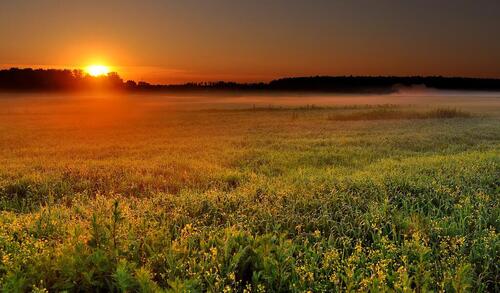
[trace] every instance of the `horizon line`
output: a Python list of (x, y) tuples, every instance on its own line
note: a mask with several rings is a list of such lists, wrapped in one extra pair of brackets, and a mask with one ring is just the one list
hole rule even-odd
[[(500, 77), (463, 76), (457, 75), (444, 75), (440, 74), (434, 75), (405, 75), (401, 74), (381, 75), (383, 74), (375, 75), (360, 75), (346, 74), (338, 75), (318, 74), (312, 75), (284, 75), (266, 80), (252, 81), (239, 81), (219, 79), (194, 81), (187, 81), (180, 83), (155, 83), (139, 79), (123, 79), (124, 82), (144, 83), (153, 86), (165, 86), (188, 85), (193, 84), (197, 85), (221, 83), (229, 83), (241, 85), (249, 85), (268, 84), (274, 81), (290, 79), (313, 78), (439, 78), (460, 79), (491, 80), (500, 81)], [(87, 77), (99, 78), (86, 73), (84, 68), (71, 68), (59, 67), (61, 68), (49, 67), (45, 68), (41, 67), (37, 68), (33, 67), (15, 67), (10, 67), (0, 68), (0, 71), (19, 70), (31, 70), (35, 71), (39, 70), (66, 71), (79, 71), (84, 72)], [(110, 72), (102, 76), (108, 76), (111, 74), (116, 74), (121, 78), (119, 71), (110, 71)]]

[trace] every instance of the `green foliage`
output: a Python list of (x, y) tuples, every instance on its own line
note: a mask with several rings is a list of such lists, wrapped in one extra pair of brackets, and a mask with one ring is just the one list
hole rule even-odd
[[(499, 291), (499, 234), (500, 124), (496, 115), (463, 115), (453, 110), (423, 111), (388, 105), (368, 106), (231, 111), (152, 112), (126, 124), (100, 120), (97, 126), (81, 124), (81, 116), (67, 118), (63, 112), (57, 119), (32, 121), (0, 115), (0, 127), (5, 132), (0, 138), (0, 284), (4, 292), (81, 292), (255, 292), (424, 291)], [(387, 118), (396, 112), (423, 113), (431, 118), (457, 118), (453, 119), (377, 119), (354, 119), (355, 115), (367, 117), (367, 109)], [(327, 119), (345, 114), (346, 119)], [(7, 121), (16, 127), (6, 130)], [(29, 112), (25, 118), (38, 119)]]

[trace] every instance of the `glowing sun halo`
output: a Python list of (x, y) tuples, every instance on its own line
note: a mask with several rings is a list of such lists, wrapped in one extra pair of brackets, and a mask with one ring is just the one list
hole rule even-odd
[(110, 71), (109, 67), (102, 65), (89, 65), (85, 70), (89, 75), (94, 76), (100, 76), (107, 75)]

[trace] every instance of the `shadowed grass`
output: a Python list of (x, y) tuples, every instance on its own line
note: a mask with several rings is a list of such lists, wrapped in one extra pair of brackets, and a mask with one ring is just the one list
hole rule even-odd
[(434, 110), (421, 112), (409, 110), (396, 110), (388, 108), (381, 108), (368, 111), (358, 112), (354, 112), (346, 114), (331, 114), (327, 116), (329, 120), (345, 121), (368, 120), (414, 119), (438, 119), (461, 118), (468, 118), (472, 117), (472, 114), (458, 109), (450, 108), (438, 108)]

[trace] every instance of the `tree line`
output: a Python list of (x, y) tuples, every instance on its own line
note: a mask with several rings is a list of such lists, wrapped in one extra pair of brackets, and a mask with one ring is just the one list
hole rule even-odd
[(130, 80), (125, 82), (117, 73), (113, 72), (106, 75), (95, 77), (85, 74), (82, 70), (15, 68), (0, 70), (0, 91), (77, 91), (97, 89), (107, 89), (129, 91), (194, 92), (219, 91), (256, 91), (289, 92), (345, 93), (389, 93), (397, 91), (402, 88), (418, 85), (422, 87), (447, 90), (500, 91), (500, 79), (432, 76), (409, 76), (405, 77), (395, 76), (328, 76), (294, 77), (277, 79), (269, 82), (249, 83), (240, 83), (223, 81), (177, 84), (151, 84), (143, 81), (137, 82)]

